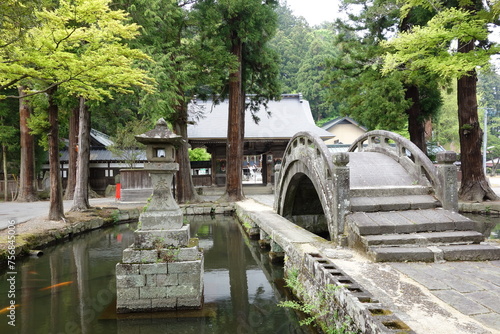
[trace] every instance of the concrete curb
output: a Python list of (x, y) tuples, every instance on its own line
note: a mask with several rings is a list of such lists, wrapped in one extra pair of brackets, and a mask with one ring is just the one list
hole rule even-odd
[(464, 213), (470, 213), (483, 214), (500, 216), (500, 201), (489, 201), (485, 202), (476, 203), (472, 202), (459, 202), (459, 212)]
[[(48, 229), (36, 234), (28, 233), (22, 233), (16, 236), (15, 243), (15, 247), (9, 250), (9, 243), (0, 238), (0, 269), (6, 265), (9, 255), (15, 255), (16, 260), (25, 256), (29, 256), (31, 250), (45, 248), (49, 246), (69, 239), (80, 234), (97, 229), (111, 226), (138, 220), (141, 211), (145, 203), (137, 203), (137, 207), (133, 208), (101, 207), (97, 207), (89, 212), (88, 219), (67, 224), (55, 229)], [(222, 203), (204, 202), (202, 203), (183, 204), (179, 205), (184, 215), (209, 215), (218, 214), (231, 215), (234, 211), (234, 206), (230, 203)], [(30, 221), (23, 223), (28, 225)]]

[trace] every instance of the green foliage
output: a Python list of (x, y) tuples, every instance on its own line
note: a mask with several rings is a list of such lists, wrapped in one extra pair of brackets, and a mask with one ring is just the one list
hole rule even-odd
[(283, 4), (275, 8), (278, 15), (278, 26), (276, 34), (270, 42), (270, 46), (277, 51), (280, 56), (280, 79), (282, 83), (282, 93), (299, 93), (298, 85), (299, 83), (297, 75), (303, 62), (306, 58), (311, 35), (310, 34), (313, 30), (303, 18), (294, 16), (291, 9)]
[(448, 91), (442, 91), (441, 93), (443, 97), (443, 105), (437, 114), (435, 119), (433, 119), (433, 140), (438, 144), (443, 146), (448, 150), (452, 150), (458, 152), (460, 151), (459, 135), (458, 130), (457, 106), (456, 101), (456, 82), (450, 86), (453, 88)]
[(129, 12), (133, 21), (141, 26), (141, 35), (135, 40), (134, 45), (150, 56), (155, 62), (146, 63), (144, 67), (157, 83), (155, 93), (141, 94), (139, 108), (140, 112), (152, 119), (163, 117), (175, 123), (177, 119), (184, 119), (188, 103), (196, 95), (203, 98), (206, 94), (219, 91), (232, 59), (226, 51), (223, 40), (219, 38), (214, 38), (213, 31), (220, 24), (216, 17), (207, 13), (200, 12), (197, 4), (190, 8), (185, 5), (185, 1), (159, 0), (138, 0), (128, 1), (122, 0), (117, 2), (121, 8)]
[[(258, 0), (227, 0), (223, 1), (205, 0), (198, 2), (196, 6), (202, 18), (211, 22), (218, 22), (217, 26), (207, 36), (218, 41), (222, 41), (227, 54), (231, 54), (232, 43), (239, 39), (242, 43), (242, 73), (243, 93), (252, 95), (247, 102), (247, 106), (253, 114), (261, 103), (265, 105), (271, 99), (280, 98), (281, 88), (279, 78), (278, 55), (274, 50), (269, 47), (269, 43), (276, 31), (277, 17), (274, 11), (277, 1), (272, 0), (263, 2)], [(220, 98), (227, 98), (229, 78), (225, 76), (225, 86), (221, 92)], [(231, 66), (224, 69), (231, 72), (238, 67), (233, 56)]]
[(337, 290), (342, 287), (331, 284), (327, 285), (323, 291), (319, 291), (315, 296), (309, 296), (306, 289), (299, 279), (299, 271), (295, 269), (292, 269), (287, 272), (286, 283), (286, 287), (290, 288), (296, 296), (303, 300), (307, 298), (308, 302), (300, 302), (293, 300), (281, 301), (277, 306), (290, 308), (306, 314), (308, 317), (299, 322), (300, 326), (307, 325), (311, 325), (316, 326), (317, 323), (321, 328), (322, 332), (329, 334), (355, 334), (356, 332), (350, 331), (349, 328), (352, 323), (352, 319), (347, 316), (341, 322), (337, 310), (333, 315), (334, 319), (337, 324), (336, 327), (328, 327), (322, 318), (329, 314), (329, 308), (328, 306)]
[(338, 51), (334, 45), (335, 37), (333, 29), (317, 29), (311, 33), (309, 38), (310, 42), (308, 50), (297, 74), (298, 86), (298, 90), (303, 93), (304, 98), (309, 101), (314, 118), (318, 120), (330, 116), (338, 116), (339, 114), (335, 107), (336, 105), (328, 102), (327, 98), (329, 91), (329, 87), (324, 84), (324, 79), (327, 67), (327, 61), (337, 55)]
[[(350, 15), (350, 21), (337, 23), (338, 34), (335, 43), (339, 51), (329, 61), (325, 84), (330, 87), (328, 100), (331, 105), (336, 105), (340, 114), (349, 116), (370, 129), (382, 129), (401, 132), (411, 126), (412, 135), (422, 132), (423, 123), (437, 111), (441, 103), (440, 95), (436, 82), (436, 78), (421, 71), (382, 74), (382, 55), (386, 52), (380, 45), (389, 36), (393, 35), (398, 30), (405, 30), (410, 27), (425, 23), (430, 13), (424, 10), (413, 10), (404, 16), (400, 16), (400, 6), (395, 0), (365, 4), (362, 10)], [(361, 4), (359, 0), (344, 0), (343, 5), (346, 9)]]
[[(382, 51), (378, 45), (379, 41), (384, 38), (384, 34), (397, 22), (397, 7), (390, 2), (385, 3), (375, 3), (370, 6), (366, 6), (363, 11), (352, 17), (354, 21), (351, 25), (344, 23), (337, 23), (338, 34), (334, 40), (338, 50), (327, 62), (327, 70), (323, 84), (329, 87), (328, 104), (335, 105), (340, 115), (351, 117), (369, 129), (384, 129), (393, 131), (401, 129), (407, 125), (407, 117), (403, 112), (411, 105), (405, 98), (404, 79), (401, 75), (385, 76), (380, 75), (380, 56)], [(344, 1), (344, 6), (348, 7), (357, 1)], [(364, 29), (366, 32), (361, 39), (358, 30)], [(382, 17), (381, 12), (385, 13)]]
[(0, 100), (0, 146), (4, 145), (7, 149), (14, 150), (19, 147), (19, 114), (18, 110), (19, 106), (18, 101), (10, 99), (8, 100)]
[(189, 157), (190, 161), (209, 161), (211, 158), (211, 154), (210, 154), (203, 148), (196, 148), (194, 149), (189, 149)]
[(110, 0), (79, 0), (73, 1), (61, 0), (55, 9), (34, 9), (34, 15), (38, 24), (28, 29), (21, 39), (0, 50), (0, 85), (12, 85), (29, 79), (36, 93), (44, 92), (53, 87), (58, 86), (68, 92), (89, 99), (101, 100), (105, 98), (111, 98), (113, 92), (130, 93), (130, 86), (139, 86), (145, 89), (152, 89), (151, 82), (144, 71), (134, 66), (134, 61), (144, 61), (148, 59), (144, 53), (128, 47), (123, 41), (135, 38), (138, 32), (138, 25), (124, 23), (127, 18), (124, 12), (109, 9)]
[(290, 9), (284, 4), (275, 9), (278, 14), (278, 30), (276, 35), (270, 43), (280, 56), (280, 78), (282, 82), (282, 93), (302, 93), (304, 98), (309, 101), (313, 117), (317, 120), (327, 117), (338, 116), (336, 105), (326, 102), (329, 89), (323, 82), (326, 71), (326, 60), (338, 52), (334, 41), (335, 31), (333, 25), (326, 25), (319, 27), (311, 28), (302, 17), (295, 17)]
[(120, 210), (116, 209), (118, 210), (113, 210), (111, 213), (111, 217), (113, 222), (116, 223), (119, 221), (120, 214)]
[(22, 39), (27, 29), (33, 27), (36, 23), (34, 13), (34, 9), (40, 5), (42, 1), (32, 0), (26, 0), (22, 1), (18, 0), (4, 0), (0, 2), (0, 48), (4, 48), (14, 43), (16, 43)]
[(401, 67), (410, 70), (424, 69), (445, 78), (459, 78), (465, 75), (470, 71), (475, 70), (477, 66), (484, 66), (488, 64), (491, 55), (500, 52), (500, 45), (494, 44), (487, 48), (479, 48), (472, 52), (461, 52), (456, 48), (450, 48), (452, 41), (459, 40), (464, 43), (475, 40), (485, 41), (488, 37), (487, 22), (483, 15), (475, 14), (465, 8), (443, 8), (424, 26), (415, 26), (411, 31), (399, 33), (397, 37), (381, 44), (389, 51), (384, 55), (384, 74)]

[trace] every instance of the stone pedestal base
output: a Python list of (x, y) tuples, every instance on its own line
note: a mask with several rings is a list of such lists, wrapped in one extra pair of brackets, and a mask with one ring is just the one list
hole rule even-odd
[(116, 265), (117, 305), (117, 313), (144, 312), (162, 311), (178, 309), (198, 309), (202, 307), (203, 301), (203, 269), (204, 259), (203, 254), (197, 247), (150, 249), (137, 249), (133, 246), (123, 251), (123, 262)]
[(154, 248), (154, 249), (161, 248), (178, 247), (187, 246), (190, 237), (189, 230), (189, 225), (185, 225), (178, 229), (160, 230), (138, 230), (134, 232), (135, 237), (134, 242), (135, 248), (145, 249), (149, 249)]
[(165, 230), (172, 229), (180, 229), (183, 225), (183, 214), (181, 209), (177, 207), (169, 210), (157, 211), (148, 211), (141, 213), (140, 218), (141, 226), (141, 230), (157, 230), (161, 229)]

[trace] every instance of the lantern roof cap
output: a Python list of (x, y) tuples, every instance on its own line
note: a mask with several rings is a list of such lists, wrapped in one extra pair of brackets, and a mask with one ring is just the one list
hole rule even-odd
[(170, 143), (174, 144), (180, 142), (183, 138), (172, 131), (169, 128), (166, 121), (161, 117), (157, 122), (154, 129), (151, 130), (139, 135), (136, 135), (135, 137), (137, 141), (144, 144), (157, 143)]

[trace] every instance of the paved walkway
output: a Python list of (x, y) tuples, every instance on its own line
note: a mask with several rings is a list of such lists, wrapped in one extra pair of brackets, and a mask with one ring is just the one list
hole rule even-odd
[[(38, 201), (36, 202), (23, 203), (15, 202), (0, 202), (0, 230), (5, 229), (8, 225), (9, 221), (15, 221), (15, 224), (19, 224), (35, 218), (47, 218), (50, 204), (49, 201)], [(112, 198), (97, 198), (95, 199), (90, 199), (90, 205), (95, 206), (122, 206), (129, 205), (131, 204), (117, 202)], [(72, 200), (62, 201), (65, 212), (69, 211), (73, 202)]]
[[(352, 250), (341, 249), (324, 255), (330, 258), (334, 264), (349, 275), (371, 293), (417, 333), (428, 334), (473, 334), (500, 333), (500, 261), (424, 263), (373, 263), (362, 255)], [(267, 206), (272, 206), (273, 197), (269, 195), (256, 195), (249, 197)]]

